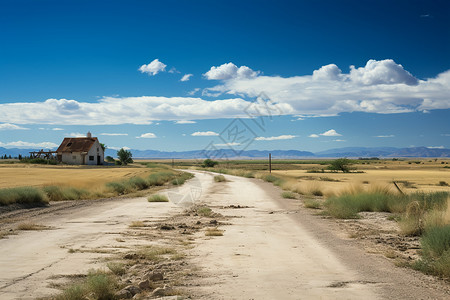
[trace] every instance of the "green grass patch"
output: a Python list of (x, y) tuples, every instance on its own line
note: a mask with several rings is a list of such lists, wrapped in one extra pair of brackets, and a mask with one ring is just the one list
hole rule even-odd
[(164, 195), (159, 194), (155, 194), (150, 196), (149, 196), (147, 200), (149, 201), (147, 202), (167, 202), (170, 200)]
[(0, 189), (0, 205), (4, 206), (16, 203), (23, 204), (48, 204), (48, 199), (45, 193), (41, 190), (37, 188), (33, 187), (18, 187), (12, 188)]
[(305, 199), (304, 202), (304, 206), (307, 208), (316, 209), (320, 209), (321, 207), (321, 203), (315, 199)]
[(281, 195), (283, 198), (290, 199), (296, 199), (296, 197), (294, 193), (289, 191), (285, 191), (284, 192), (283, 191)]
[(208, 207), (198, 207), (196, 210), (196, 211), (199, 216), (210, 217), (211, 217), (213, 213), (211, 209)]
[(89, 191), (83, 189), (71, 187), (51, 186), (47, 186), (42, 188), (42, 189), (47, 196), (50, 201), (73, 200), (87, 199), (90, 195)]
[(412, 265), (416, 269), (426, 273), (449, 279), (450, 277), (450, 225), (446, 225), (446, 226), (430, 228), (423, 235), (421, 239), (422, 253), (422, 258)]

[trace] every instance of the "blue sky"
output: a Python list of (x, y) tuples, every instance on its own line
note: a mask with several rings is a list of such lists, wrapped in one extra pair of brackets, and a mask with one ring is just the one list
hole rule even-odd
[[(0, 8), (0, 147), (42, 148), (58, 146), (64, 137), (84, 134), (89, 130), (109, 147), (174, 151), (201, 149), (212, 143), (218, 147), (243, 147), (250, 138), (249, 149), (292, 149), (314, 151), (347, 146), (450, 147), (450, 1), (146, 1), (44, 1), (1, 0)], [(238, 140), (229, 136), (230, 124), (238, 124), (247, 131), (245, 138)], [(241, 123), (231, 123), (238, 117)]]

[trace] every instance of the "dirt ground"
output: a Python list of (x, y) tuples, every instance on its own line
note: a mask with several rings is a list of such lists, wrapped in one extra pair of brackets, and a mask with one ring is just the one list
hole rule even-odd
[[(148, 203), (144, 197), (56, 203), (48, 207), (11, 211), (0, 215), (1, 228), (10, 234), (0, 241), (0, 269), (5, 271), (0, 273), (0, 299), (36, 299), (57, 294), (62, 287), (94, 268), (106, 268), (107, 262), (120, 262), (126, 266), (126, 274), (120, 276), (121, 284), (137, 293), (136, 298), (149, 299), (177, 295), (181, 298), (202, 299), (443, 299), (450, 297), (450, 287), (448, 283), (406, 268), (396, 267), (396, 259), (414, 259), (416, 241), (395, 241), (396, 224), (383, 215), (368, 214), (356, 221), (337, 221), (314, 214), (314, 210), (304, 208), (301, 199), (284, 199), (280, 197), (281, 190), (271, 184), (258, 180), (225, 175), (227, 182), (214, 182), (213, 174), (195, 171), (196, 177), (181, 187), (166, 192), (172, 202), (164, 203)], [(154, 247), (169, 249), (160, 259), (149, 259), (143, 254)], [(25, 222), (43, 225), (47, 230), (19, 231), (17, 226)], [(144, 279), (159, 272), (164, 276), (137, 290), (129, 287), (140, 287)], [(213, 211), (203, 215), (199, 209), (207, 206)], [(195, 206), (182, 205), (183, 200), (194, 200)]]

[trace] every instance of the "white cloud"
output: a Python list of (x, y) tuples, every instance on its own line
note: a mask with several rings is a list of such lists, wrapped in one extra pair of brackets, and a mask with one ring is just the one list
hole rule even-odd
[(195, 132), (190, 135), (192, 136), (218, 136), (219, 134), (215, 132), (211, 131), (208, 131), (204, 132)]
[(117, 151), (123, 148), (125, 150), (131, 150), (131, 148), (127, 147), (126, 146), (122, 147), (108, 146), (107, 148), (112, 150), (116, 150)]
[(228, 80), (233, 78), (246, 79), (254, 78), (258, 76), (259, 71), (254, 71), (246, 66), (237, 67), (236, 65), (230, 62), (217, 67), (213, 66), (210, 70), (203, 75), (209, 80)]
[(273, 102), (290, 105), (295, 114), (318, 116), (335, 115), (344, 112), (401, 113), (450, 108), (450, 98), (446, 95), (450, 94), (450, 70), (440, 74), (435, 78), (424, 80), (418, 80), (401, 66), (390, 59), (378, 61), (369, 60), (365, 66), (359, 68), (351, 67), (349, 73), (345, 74), (335, 65), (331, 64), (314, 71), (312, 75), (296, 76), (285, 78), (278, 76), (257, 76), (253, 78), (230, 78), (211, 88), (204, 89), (204, 95), (219, 95), (224, 93), (256, 97), (263, 91)]
[(319, 135), (315, 134), (311, 134), (307, 137), (314, 138), (319, 138)]
[(320, 135), (325, 136), (342, 136), (342, 135), (338, 133), (333, 129), (331, 129), (325, 132), (320, 134)]
[(149, 74), (150, 75), (155, 75), (160, 72), (164, 72), (167, 65), (166, 65), (158, 60), (160, 59), (156, 59), (154, 60), (148, 64), (146, 64), (142, 65), (139, 69), (140, 72)]
[(57, 131), (62, 131), (65, 129), (61, 128), (53, 128), (50, 130)]
[(264, 137), (256, 137), (255, 140), (260, 141), (268, 141), (279, 140), (283, 140), (292, 139), (296, 137), (295, 135), (279, 135), (281, 136)]
[(84, 137), (88, 136), (84, 133), (81, 133), (77, 132), (75, 133), (71, 133), (70, 132), (69, 137)]
[[(219, 94), (224, 93), (242, 95), (248, 97), (257, 97), (263, 91), (276, 105), (281, 114), (303, 117), (314, 116), (330, 116), (345, 112), (396, 113), (403, 113), (417, 111), (427, 111), (435, 109), (450, 109), (450, 70), (440, 74), (434, 78), (419, 80), (417, 85), (408, 85), (398, 80), (391, 84), (384, 84), (365, 85), (350, 79), (350, 74), (343, 73), (334, 80), (332, 74), (337, 74), (335, 67), (328, 67), (319, 72), (313, 80), (313, 75), (297, 76), (286, 78), (275, 76), (257, 76), (253, 78), (231, 78), (212, 88), (206, 89), (207, 93)], [(245, 111), (250, 103), (237, 96), (219, 100), (208, 101), (198, 97), (156, 97), (152, 96), (132, 97), (104, 97), (94, 102), (86, 102), (64, 99), (49, 99), (42, 102), (20, 103), (0, 103), (0, 120), (5, 123), (21, 125), (28, 124), (77, 125), (115, 125), (128, 123), (137, 124), (149, 124), (153, 121), (164, 120), (170, 121), (246, 117)], [(370, 68), (367, 72), (370, 76), (362, 75), (361, 81), (376, 83), (374, 72)], [(403, 70), (401, 66), (390, 63), (381, 64), (384, 70), (396, 69)], [(257, 104), (262, 112), (267, 111), (265, 104)], [(390, 75), (383, 76), (379, 78), (397, 78)], [(372, 68), (379, 71), (380, 66)]]
[(153, 133), (145, 133), (140, 136), (136, 138), (156, 138), (157, 136)]
[(175, 124), (193, 124), (197, 123), (195, 121), (187, 120), (178, 120), (180, 121), (176, 121)]
[(338, 139), (336, 139), (332, 141), (336, 142), (344, 142), (347, 140)]
[(229, 146), (229, 147), (241, 145), (241, 143), (234, 142), (232, 143), (218, 144), (214, 144), (214, 146), (220, 147), (225, 146)]
[(370, 60), (367, 62), (365, 67), (355, 68), (354, 66), (350, 66), (350, 73), (349, 77), (353, 82), (365, 85), (394, 84), (418, 85), (418, 80), (409, 73), (408, 71), (404, 70), (403, 66), (395, 63), (392, 59), (380, 60), (382, 61)]
[(128, 136), (128, 134), (126, 133), (102, 133), (99, 135), (106, 136)]
[(194, 74), (185, 74), (180, 80), (180, 81), (185, 82), (185, 81), (189, 81), (190, 79), (193, 75)]
[(193, 90), (188, 92), (187, 94), (191, 96), (195, 94), (201, 90), (200, 88), (194, 88)]
[(174, 67), (172, 67), (168, 72), (173, 74), (178, 73), (180, 73), (180, 71), (179, 71)]
[(443, 146), (430, 146), (426, 148), (430, 149), (445, 149), (445, 147)]
[(10, 148), (14, 147), (15, 148), (55, 148), (59, 146), (60, 145), (50, 142), (44, 142), (36, 143), (20, 141), (15, 141), (17, 142), (12, 142), (4, 143), (0, 142), (0, 147)]
[(394, 135), (378, 135), (380, 136), (376, 136), (374, 137), (381, 138), (392, 138), (396, 136)]
[(7, 123), (4, 123), (0, 124), (0, 130), (27, 130), (30, 128), (26, 128), (13, 124)]

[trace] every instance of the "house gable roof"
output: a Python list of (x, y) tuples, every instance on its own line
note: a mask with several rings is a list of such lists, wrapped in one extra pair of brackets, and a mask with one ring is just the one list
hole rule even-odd
[(95, 138), (91, 138), (83, 137), (81, 138), (65, 138), (59, 147), (56, 152), (60, 153), (63, 152), (88, 152), (98, 139), (94, 137)]

